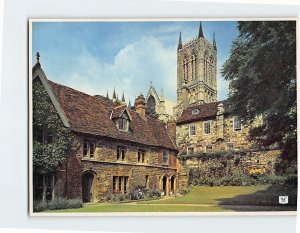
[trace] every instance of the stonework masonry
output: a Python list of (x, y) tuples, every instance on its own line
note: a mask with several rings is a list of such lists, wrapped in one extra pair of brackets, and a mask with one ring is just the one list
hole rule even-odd
[[(194, 105), (218, 101), (217, 100), (217, 50), (215, 40), (211, 43), (204, 37), (201, 22), (199, 31), (202, 31), (197, 37), (182, 45), (181, 32), (180, 35), (177, 53), (177, 105), (175, 109), (177, 117), (185, 107), (184, 101), (189, 101), (188, 102), (189, 105)], [(185, 87), (187, 90), (187, 99), (185, 100), (184, 93), (183, 94)]]
[[(128, 177), (127, 192), (131, 191), (136, 185), (143, 185), (147, 183), (147, 187), (151, 189), (156, 189), (167, 194), (175, 194), (177, 185), (177, 170), (179, 165), (176, 158), (176, 153), (171, 151), (169, 153), (169, 159), (167, 163), (163, 163), (163, 149), (152, 148), (125, 142), (116, 142), (112, 140), (104, 139), (98, 139), (91, 137), (81, 136), (81, 141), (87, 140), (95, 142), (96, 148), (94, 157), (83, 157), (83, 147), (81, 146), (78, 150), (75, 157), (73, 156), (65, 162), (57, 172), (56, 177), (58, 184), (62, 183), (66, 184), (66, 196), (69, 198), (81, 198), (82, 194), (82, 174), (87, 173), (91, 173), (94, 177), (92, 181), (92, 201), (99, 201), (104, 200), (107, 195), (114, 193), (113, 186), (113, 177)], [(117, 161), (117, 146), (124, 146), (126, 149), (125, 157), (124, 161)], [(144, 163), (138, 163), (138, 150), (142, 149), (146, 151)], [(163, 185), (163, 180), (164, 175), (167, 178), (165, 191)], [(174, 182), (171, 188), (171, 179), (173, 176)]]
[(240, 154), (236, 153), (231, 155), (227, 157), (214, 157), (216, 158), (201, 156), (203, 157), (192, 156), (187, 159), (181, 160), (181, 171), (185, 172), (180, 173), (179, 182), (183, 183), (188, 186), (189, 176), (189, 169), (196, 169), (201, 173), (201, 177), (205, 178), (210, 177), (210, 178), (219, 179), (226, 176), (230, 175), (237, 171), (241, 171), (245, 174), (253, 174), (257, 173), (264, 174), (275, 174), (275, 165), (277, 160), (281, 153), (279, 150), (270, 150), (266, 151), (255, 151), (242, 153)]

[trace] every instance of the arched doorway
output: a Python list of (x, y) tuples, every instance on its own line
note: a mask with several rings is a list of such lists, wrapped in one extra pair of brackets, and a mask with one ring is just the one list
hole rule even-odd
[(87, 172), (82, 175), (82, 199), (84, 203), (91, 202), (95, 201), (94, 200), (94, 174), (90, 173), (92, 172)]
[(167, 176), (165, 176), (167, 175), (163, 176), (162, 183), (162, 188), (164, 195), (167, 195)]
[(170, 196), (171, 194), (174, 195), (176, 191), (176, 185), (175, 181), (176, 181), (175, 175), (173, 175), (170, 180)]

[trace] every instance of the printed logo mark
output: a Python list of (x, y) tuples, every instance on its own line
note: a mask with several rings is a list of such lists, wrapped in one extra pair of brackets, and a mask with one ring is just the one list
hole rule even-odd
[(288, 196), (279, 196), (279, 203), (282, 204), (288, 204)]

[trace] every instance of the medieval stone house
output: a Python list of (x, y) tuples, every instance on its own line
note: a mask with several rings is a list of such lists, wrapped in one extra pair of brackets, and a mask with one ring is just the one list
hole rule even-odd
[[(39, 89), (45, 96), (55, 114), (59, 116), (60, 122), (55, 122), (69, 129), (77, 138), (79, 145), (76, 151), (66, 157), (66, 161), (59, 167), (55, 173), (43, 175), (34, 173), (34, 195), (36, 199), (40, 198), (49, 199), (59, 195), (71, 198), (82, 198), (84, 202), (98, 201), (107, 194), (120, 193), (126, 194), (137, 185), (142, 184), (151, 189), (159, 189), (163, 195), (171, 195), (176, 193), (178, 161), (176, 157), (178, 151), (170, 137), (166, 128), (161, 121), (150, 117), (145, 114), (146, 100), (141, 94), (135, 101), (135, 111), (128, 108), (124, 102), (117, 106), (111, 99), (100, 96), (92, 96), (48, 80), (41, 67), (39, 62), (33, 67), (33, 89)], [(46, 143), (55, 143), (55, 132), (51, 132), (51, 136), (45, 132), (37, 132), (37, 129), (33, 129), (34, 139)], [(43, 186), (47, 186), (46, 195), (43, 191)], [(40, 140), (46, 137), (48, 140)], [(44, 137), (38, 136), (40, 134), (44, 135)]]

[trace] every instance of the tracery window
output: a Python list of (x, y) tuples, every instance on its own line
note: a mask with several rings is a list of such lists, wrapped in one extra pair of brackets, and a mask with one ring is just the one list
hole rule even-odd
[(186, 59), (183, 60), (183, 65), (184, 79), (186, 82), (188, 79), (188, 60)]
[(192, 55), (192, 79), (193, 81), (196, 77), (196, 56), (194, 55)]

